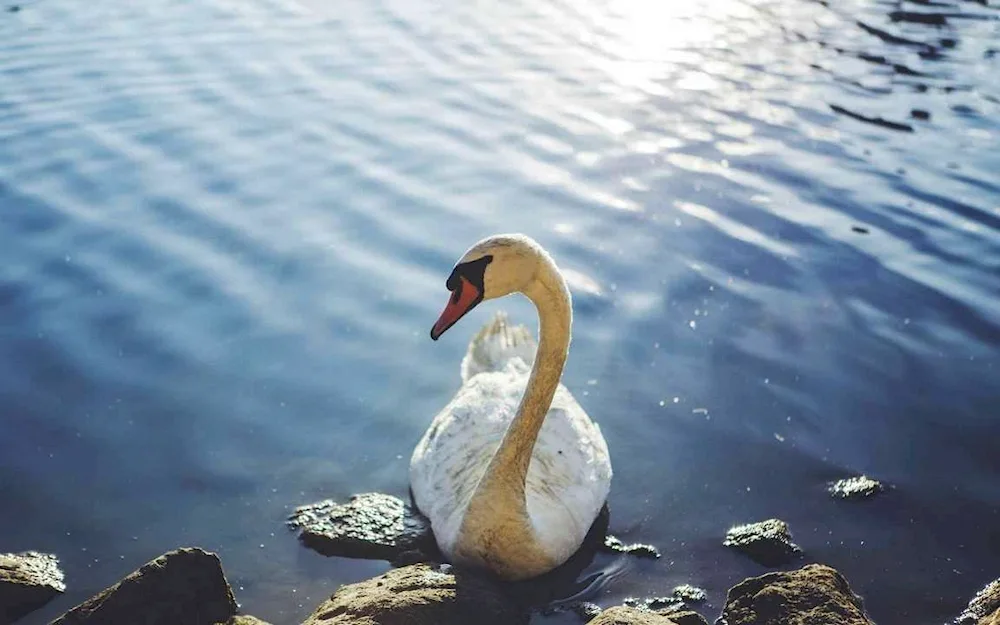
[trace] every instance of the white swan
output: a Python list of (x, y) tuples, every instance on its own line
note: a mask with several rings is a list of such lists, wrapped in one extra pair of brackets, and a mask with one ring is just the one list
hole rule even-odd
[(429, 518), (440, 550), (454, 563), (487, 568), (507, 579), (523, 579), (540, 575), (563, 563), (579, 548), (608, 495), (612, 473), (607, 445), (600, 431), (560, 381), (569, 346), (572, 315), (570, 292), (554, 261), (540, 245), (525, 235), (496, 235), (480, 241), (462, 256), (445, 284), (452, 296), (430, 334), (434, 340), (480, 302), (520, 291), (537, 307), (539, 319), (539, 346), (523, 326), (510, 327), (501, 313), (474, 338), (462, 363), (462, 386), (452, 400), (436, 417), (414, 451), (410, 466), (411, 489), (418, 508)]

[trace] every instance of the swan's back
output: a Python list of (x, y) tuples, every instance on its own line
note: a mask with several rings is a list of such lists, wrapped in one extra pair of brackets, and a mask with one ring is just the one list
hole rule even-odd
[(467, 382), (477, 374), (485, 372), (495, 372), (504, 370), (511, 361), (518, 359), (529, 368), (533, 363), (537, 345), (529, 330), (521, 325), (513, 326), (509, 324), (506, 313), (499, 311), (473, 338), (461, 363), (461, 377), (463, 382)]
[[(441, 551), (451, 557), (466, 508), (517, 409), (533, 362), (536, 344), (527, 328), (509, 325), (501, 312), (475, 336), (462, 363), (463, 385), (448, 405), (438, 414), (414, 451), (410, 468), (411, 486), (417, 506), (430, 520)], [(526, 507), (538, 540), (555, 562), (567, 559), (577, 548), (606, 500), (610, 486), (611, 470), (607, 446), (597, 425), (593, 423), (565, 387), (559, 385), (534, 447), (525, 486)]]

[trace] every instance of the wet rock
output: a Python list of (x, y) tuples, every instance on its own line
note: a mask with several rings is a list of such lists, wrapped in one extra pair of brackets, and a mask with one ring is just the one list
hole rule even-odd
[(603, 610), (600, 606), (591, 602), (580, 602), (573, 605), (573, 610), (584, 622), (588, 622), (597, 617)]
[(348, 557), (393, 560), (400, 559), (400, 565), (433, 559), (437, 551), (429, 521), (412, 506), (395, 497), (379, 493), (353, 495), (347, 504), (341, 504), (327, 500), (297, 508), (288, 520), (289, 527), (301, 529), (300, 540), (307, 546), (324, 555)]
[(623, 602), (624, 606), (627, 607), (651, 611), (676, 610), (683, 607), (682, 601), (678, 598), (671, 596), (667, 597), (660, 596), (644, 598), (628, 597)]
[(931, 116), (929, 112), (925, 110), (921, 109), (911, 109), (911, 117), (920, 120), (925, 121), (929, 120)]
[(1000, 577), (978, 592), (969, 603), (967, 608), (956, 620), (956, 625), (1000, 625)]
[(342, 587), (328, 600), (319, 606), (302, 625), (466, 625), (471, 622), (480, 625), (515, 625), (528, 622), (528, 613), (506, 597), (500, 587), (489, 579), (469, 572), (453, 570), (451, 566), (419, 564), (392, 570), (378, 577)]
[(63, 574), (58, 565), (58, 559), (53, 555), (34, 552), (25, 552), (17, 554), (0, 554), (0, 625), (12, 622), (42, 606), (65, 590)]
[(144, 565), (117, 583), (53, 621), (51, 625), (158, 625), (212, 625), (229, 621), (236, 613), (237, 606), (217, 555), (197, 548), (183, 548), (165, 554)]
[(232, 617), (224, 623), (220, 623), (216, 625), (270, 625), (270, 624), (255, 617), (247, 615), (237, 615)]
[(852, 592), (845, 578), (832, 567), (814, 564), (789, 572), (771, 573), (747, 579), (730, 589), (720, 622), (724, 625), (874, 625), (863, 609), (862, 600)]
[(733, 527), (728, 531), (723, 544), (741, 551), (760, 564), (771, 567), (780, 565), (789, 561), (793, 555), (801, 551), (798, 546), (793, 543), (787, 523), (778, 519), (769, 519), (764, 521)]
[(659, 559), (661, 555), (658, 549), (651, 545), (639, 543), (625, 544), (618, 538), (610, 534), (605, 537), (604, 544), (606, 550), (618, 552), (642, 558)]
[(680, 625), (667, 616), (643, 609), (625, 606), (618, 606), (603, 611), (594, 620), (590, 621), (590, 625)]
[(828, 490), (833, 497), (844, 499), (861, 499), (870, 497), (884, 490), (883, 486), (880, 482), (865, 475), (837, 480), (829, 486)]
[(698, 603), (704, 602), (707, 598), (707, 593), (702, 589), (689, 584), (684, 584), (674, 588), (672, 592), (673, 596), (685, 602)]
[[(624, 600), (624, 605), (609, 609), (614, 619), (609, 622), (618, 623), (645, 623), (650, 621), (640, 620), (633, 620), (645, 618), (649, 615), (669, 618), (651, 621), (656, 623), (674, 623), (674, 625), (709, 625), (707, 620), (702, 616), (686, 607), (680, 599), (675, 597), (657, 597), (642, 599), (631, 597)], [(589, 602), (577, 602), (548, 609), (542, 613), (548, 615), (559, 612), (573, 612), (580, 618), (583, 623), (597, 623), (604, 622), (594, 620), (604, 612), (600, 606)]]
[(677, 625), (709, 625), (707, 619), (698, 613), (688, 609), (681, 608), (676, 610), (662, 610), (657, 612), (668, 617), (671, 621)]

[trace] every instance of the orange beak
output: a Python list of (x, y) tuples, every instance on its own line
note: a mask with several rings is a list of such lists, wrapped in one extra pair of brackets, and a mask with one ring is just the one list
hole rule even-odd
[(459, 283), (453, 291), (450, 300), (431, 330), (430, 335), (435, 342), (441, 335), (482, 300), (482, 292), (467, 279), (463, 276), (459, 276)]

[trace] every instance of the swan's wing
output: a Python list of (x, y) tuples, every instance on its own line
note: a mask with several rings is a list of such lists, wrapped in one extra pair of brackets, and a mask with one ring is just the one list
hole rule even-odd
[(529, 367), (533, 364), (536, 348), (536, 342), (529, 330), (521, 325), (509, 325), (506, 313), (498, 311), (492, 320), (485, 325), (473, 338), (461, 365), (461, 372), (463, 383), (479, 373), (502, 371), (512, 359), (519, 358)]
[(410, 480), (414, 499), (421, 512), (431, 520), (438, 545), (447, 553), (457, 536), (465, 509), (481, 477), (493, 456), (512, 418), (520, 395), (513, 383), (513, 373), (496, 372), (477, 376), (465, 383), (448, 405), (436, 416), (413, 452), (410, 465)]
[(567, 559), (579, 546), (609, 495), (612, 472), (607, 445), (598, 425), (593, 422), (567, 389), (560, 384), (534, 449), (526, 484), (526, 497), (528, 512), (539, 539), (555, 558)]

